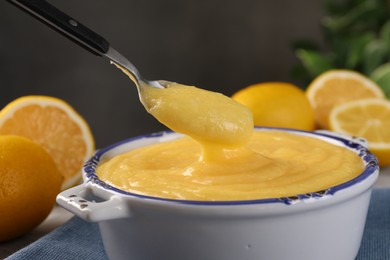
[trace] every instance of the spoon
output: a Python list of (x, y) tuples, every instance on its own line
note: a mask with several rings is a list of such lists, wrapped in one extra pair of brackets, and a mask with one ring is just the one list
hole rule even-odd
[(107, 58), (118, 67), (124, 71), (132, 80), (135, 84), (140, 95), (143, 88), (148, 86), (162, 89), (167, 87), (172, 82), (161, 80), (149, 81), (143, 78), (137, 68), (125, 57), (113, 48), (110, 45), (108, 41), (96, 33), (44, 0), (6, 0), (9, 2), (55, 30), (92, 53), (98, 56), (103, 56)]

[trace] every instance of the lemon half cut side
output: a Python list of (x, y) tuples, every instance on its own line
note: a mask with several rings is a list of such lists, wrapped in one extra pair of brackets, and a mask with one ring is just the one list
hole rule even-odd
[(306, 94), (314, 111), (316, 121), (320, 128), (329, 129), (329, 116), (332, 109), (336, 106), (350, 101), (371, 98), (379, 98), (384, 99), (385, 97), (384, 93), (380, 87), (373, 81), (367, 77), (355, 71), (337, 69), (339, 70), (331, 70), (321, 74), (311, 82), (306, 91)]
[(390, 101), (382, 99), (372, 98), (374, 99), (366, 99), (351, 101), (336, 107), (331, 111), (330, 118), (330, 126), (332, 131), (343, 133), (353, 136), (364, 137), (368, 142), (369, 150), (377, 156), (381, 166), (385, 166), (390, 165)]
[(81, 169), (85, 161), (91, 156), (94, 151), (95, 147), (94, 139), (88, 124), (80, 114), (64, 100), (58, 98), (46, 96), (24, 96), (11, 102), (0, 111), (0, 135), (10, 134), (25, 137), (41, 145), (53, 158), (59, 170), (64, 178), (62, 189), (66, 189), (77, 183), (81, 177)]

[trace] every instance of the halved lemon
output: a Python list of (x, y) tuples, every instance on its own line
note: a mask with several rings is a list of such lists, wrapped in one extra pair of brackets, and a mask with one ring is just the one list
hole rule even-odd
[(390, 101), (381, 99), (363, 99), (361, 100), (351, 101), (341, 105), (336, 106), (330, 113), (330, 126), (333, 131), (347, 134), (353, 136), (361, 137), (365, 138), (368, 142), (369, 149), (377, 156), (380, 164), (382, 166), (390, 165)]
[(370, 98), (384, 98), (385, 96), (381, 88), (373, 81), (367, 77), (357, 72), (348, 70), (330, 70), (320, 75), (316, 78), (313, 81), (308, 87), (306, 91), (306, 94), (314, 111), (317, 124), (322, 128), (329, 129), (329, 115), (332, 109), (337, 105), (345, 103), (349, 101)]
[(68, 103), (58, 98), (43, 96), (24, 96), (11, 102), (0, 111), (0, 135), (10, 134), (25, 137), (41, 145), (53, 158), (64, 179), (61, 189), (65, 189), (73, 185), (80, 180), (81, 174), (81, 169), (84, 163), (92, 154), (95, 146), (93, 136), (87, 123), (80, 114), (73, 109)]

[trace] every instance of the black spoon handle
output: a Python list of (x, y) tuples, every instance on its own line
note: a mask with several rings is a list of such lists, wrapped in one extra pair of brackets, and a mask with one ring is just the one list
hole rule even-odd
[(84, 48), (96, 55), (101, 56), (107, 52), (110, 46), (109, 42), (99, 35), (83, 25), (71, 17), (61, 11), (46, 1), (44, 0), (6, 0), (39, 20)]

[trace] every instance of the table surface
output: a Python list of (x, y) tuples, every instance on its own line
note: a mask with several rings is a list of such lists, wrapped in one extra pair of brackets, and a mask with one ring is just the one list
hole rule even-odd
[[(55, 206), (50, 214), (43, 223), (38, 226), (38, 227), (29, 233), (22, 237), (8, 242), (0, 243), (0, 259), (3, 259), (8, 256), (20, 249), (26, 246), (35, 241), (41, 237), (47, 234), (67, 221), (73, 216), (73, 214), (58, 206)], [(385, 167), (387, 168), (382, 169), (378, 179), (375, 185), (375, 188), (390, 188), (390, 167)]]

